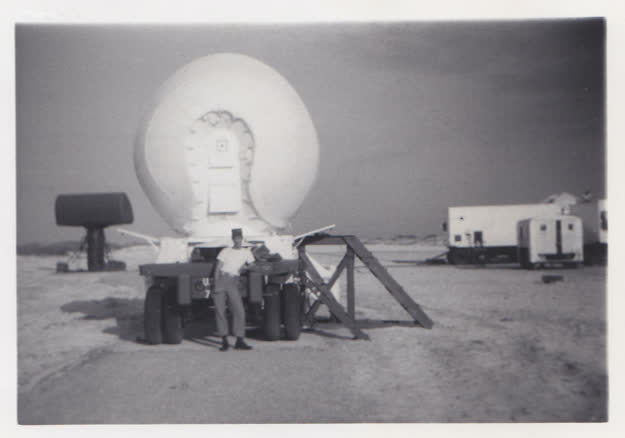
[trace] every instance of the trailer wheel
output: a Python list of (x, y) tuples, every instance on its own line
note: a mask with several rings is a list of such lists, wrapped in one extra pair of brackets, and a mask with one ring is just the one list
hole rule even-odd
[(456, 263), (454, 252), (450, 250), (447, 254), (446, 256), (447, 258), (447, 262), (451, 265), (455, 265)]
[(472, 259), (468, 255), (466, 252), (458, 250), (451, 252), (448, 255), (448, 260), (450, 264), (455, 265), (459, 265), (470, 264), (472, 263)]
[(249, 321), (253, 325), (257, 327), (262, 326), (263, 322), (262, 310), (261, 303), (250, 303), (247, 307), (247, 312), (246, 321)]
[(169, 344), (180, 344), (182, 341), (184, 332), (182, 322), (182, 313), (180, 308), (177, 304), (175, 291), (169, 291), (163, 295), (163, 342)]
[(280, 300), (279, 285), (275, 284), (269, 284), (265, 287), (264, 296), (263, 327), (263, 332), (266, 339), (270, 341), (274, 341), (280, 339)]
[(519, 253), (519, 261), (522, 269), (533, 270), (534, 268), (534, 264), (530, 263), (529, 260), (529, 254), (527, 248), (521, 248), (520, 252)]
[(288, 283), (283, 286), (284, 319), (286, 340), (296, 340), (299, 338), (301, 330), (301, 316), (302, 302), (299, 289), (297, 285), (293, 283)]
[(157, 287), (152, 287), (147, 290), (144, 306), (144, 333), (147, 344), (156, 345), (161, 344), (163, 339), (162, 332), (162, 326), (163, 290)]

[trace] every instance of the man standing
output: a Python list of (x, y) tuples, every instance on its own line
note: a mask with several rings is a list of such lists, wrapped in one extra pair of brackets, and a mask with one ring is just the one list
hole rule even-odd
[(217, 258), (217, 265), (215, 271), (215, 291), (213, 295), (218, 335), (222, 337), (222, 346), (219, 351), (225, 351), (229, 350), (228, 335), (228, 322), (226, 316), (226, 297), (233, 316), (233, 334), (237, 338), (234, 348), (241, 350), (249, 350), (253, 348), (244, 342), (245, 328), (245, 313), (239, 289), (240, 272), (245, 266), (254, 262), (254, 257), (250, 249), (242, 247), (242, 229), (232, 229), (233, 246), (224, 248), (220, 252)]

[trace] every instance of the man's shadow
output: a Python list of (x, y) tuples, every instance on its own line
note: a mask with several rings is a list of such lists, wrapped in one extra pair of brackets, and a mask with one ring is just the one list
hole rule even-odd
[[(102, 332), (117, 336), (122, 340), (145, 345), (144, 330), (144, 298), (129, 299), (125, 298), (108, 297), (100, 300), (78, 300), (62, 305), (61, 310), (68, 313), (82, 313), (82, 320), (105, 320), (110, 319), (115, 321), (115, 325), (105, 328)], [(215, 335), (214, 312), (206, 306), (194, 306), (185, 315), (184, 339), (208, 346), (221, 346), (221, 339)]]
[(104, 333), (116, 335), (122, 339), (128, 341), (135, 341), (137, 337), (143, 335), (143, 312), (144, 300), (137, 298), (130, 299), (126, 298), (109, 297), (99, 300), (81, 300), (68, 303), (61, 306), (62, 311), (70, 313), (83, 313), (83, 320), (98, 320), (115, 319), (115, 326), (104, 329)]

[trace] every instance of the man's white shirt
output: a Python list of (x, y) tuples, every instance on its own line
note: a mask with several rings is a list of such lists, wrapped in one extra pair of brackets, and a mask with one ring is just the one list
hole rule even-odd
[(236, 249), (232, 247), (227, 247), (222, 249), (218, 255), (217, 260), (221, 261), (223, 265), (221, 268), (222, 272), (235, 276), (240, 274), (240, 269), (247, 263), (253, 263), (255, 260), (250, 249), (248, 248), (244, 248)]

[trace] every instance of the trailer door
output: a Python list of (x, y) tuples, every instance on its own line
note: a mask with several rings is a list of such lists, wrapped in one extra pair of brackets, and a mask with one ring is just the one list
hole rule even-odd
[(556, 219), (556, 254), (561, 257), (562, 251), (562, 222), (559, 218), (557, 221)]
[(538, 256), (557, 253), (558, 236), (556, 221), (544, 219), (537, 219), (535, 220), (530, 220), (530, 224), (528, 228), (530, 229), (530, 262), (535, 263), (545, 260)]
[(474, 231), (473, 242), (475, 247), (483, 247), (484, 245), (483, 236), (483, 232), (481, 231)]
[(562, 252), (566, 254), (576, 253), (581, 251), (582, 242), (581, 229), (581, 223), (577, 221), (572, 218), (568, 218), (563, 221), (562, 228)]

